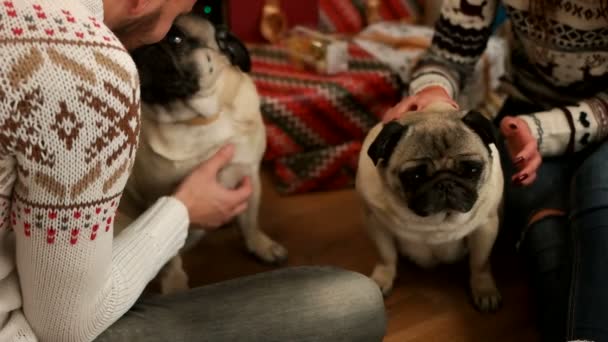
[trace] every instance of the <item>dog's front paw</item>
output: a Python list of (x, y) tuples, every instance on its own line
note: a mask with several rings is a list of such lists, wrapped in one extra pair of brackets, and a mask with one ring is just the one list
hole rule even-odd
[(380, 265), (376, 265), (370, 278), (375, 281), (380, 288), (384, 296), (388, 296), (392, 290), (394, 281), (396, 274), (396, 267), (392, 266), (379, 264)]
[(269, 238), (265, 236), (258, 239), (254, 240), (254, 242), (248, 245), (248, 250), (254, 254), (263, 261), (267, 263), (274, 264), (279, 264), (283, 263), (287, 260), (288, 254), (287, 249), (278, 243)]
[(160, 284), (160, 288), (161, 294), (166, 295), (186, 291), (190, 288), (188, 283), (189, 281), (188, 276), (183, 269), (172, 269), (164, 275), (161, 279)]
[(485, 276), (471, 277), (471, 294), (475, 307), (480, 311), (484, 313), (496, 312), (500, 307), (502, 303), (502, 296), (497, 288), (491, 275), (483, 275)]

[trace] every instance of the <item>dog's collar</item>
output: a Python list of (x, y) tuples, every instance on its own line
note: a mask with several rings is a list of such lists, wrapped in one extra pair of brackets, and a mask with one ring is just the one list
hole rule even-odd
[[(204, 126), (212, 124), (220, 118), (222, 112), (221, 110), (211, 116), (207, 117), (199, 115), (192, 118), (187, 119), (178, 121), (164, 122), (157, 121), (158, 123), (169, 124), (176, 125), (174, 124), (179, 124), (191, 126)], [(237, 89), (236, 85), (231, 92), (226, 95), (225, 99), (233, 99), (236, 95)], [(194, 113), (199, 114), (199, 112), (197, 111), (188, 104), (185, 105)], [(238, 83), (244, 75), (241, 73), (237, 73), (238, 77), (236, 81)], [(224, 103), (221, 100), (220, 103)]]
[(192, 118), (184, 120), (172, 122), (175, 124), (181, 124), (191, 126), (203, 126), (211, 124), (218, 120), (220, 116), (220, 112), (219, 112), (214, 115), (210, 117), (196, 116)]

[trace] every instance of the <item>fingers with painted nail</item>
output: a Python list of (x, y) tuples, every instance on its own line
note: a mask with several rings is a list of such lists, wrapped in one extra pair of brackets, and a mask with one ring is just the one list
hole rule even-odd
[(538, 150), (537, 142), (526, 122), (520, 118), (516, 117), (505, 117), (502, 121), (500, 127), (502, 135), (505, 137), (508, 152), (511, 159), (518, 171), (512, 177), (512, 182), (517, 185), (527, 186), (533, 183), (536, 178), (536, 173), (542, 162), (542, 158)]

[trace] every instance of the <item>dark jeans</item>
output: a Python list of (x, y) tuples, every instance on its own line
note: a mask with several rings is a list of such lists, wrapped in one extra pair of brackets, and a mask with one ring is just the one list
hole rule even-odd
[[(538, 178), (532, 186), (524, 188), (513, 186), (509, 180), (514, 171), (503, 145), (502, 154), (506, 182), (505, 207), (507, 219), (503, 228), (510, 230), (524, 230), (520, 248), (531, 276), (531, 280), (537, 303), (540, 330), (543, 341), (558, 342), (576, 340), (608, 341), (608, 140), (587, 151), (580, 152), (575, 155), (544, 159), (538, 173)], [(543, 209), (561, 209), (568, 215), (560, 217), (553, 216), (542, 219), (528, 227), (529, 217)], [(525, 105), (508, 102), (501, 114), (514, 115), (533, 112), (538, 110)]]
[(259, 274), (201, 287), (180, 294), (142, 299), (128, 312), (98, 338), (96, 342), (222, 342), (227, 341), (260, 342), (308, 341), (347, 342), (382, 342), (386, 327), (386, 319), (383, 298), (378, 286), (366, 276), (357, 273), (326, 267), (300, 267)]

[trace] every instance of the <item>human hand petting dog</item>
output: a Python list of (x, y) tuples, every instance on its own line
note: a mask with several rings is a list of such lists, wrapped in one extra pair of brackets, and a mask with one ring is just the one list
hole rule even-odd
[(188, 210), (190, 222), (198, 225), (207, 230), (216, 229), (247, 209), (248, 202), (253, 190), (250, 179), (246, 176), (236, 189), (227, 189), (218, 182), (218, 172), (230, 162), (234, 154), (234, 146), (228, 145), (221, 148), (212, 158), (200, 164), (181, 184), (173, 196), (179, 200), (185, 205)]
[(448, 105), (445, 107), (458, 110), (459, 106), (442, 87), (436, 86), (431, 86), (422, 90), (416, 94), (405, 98), (395, 106), (389, 109), (382, 119), (383, 124), (384, 123), (400, 118), (405, 112), (423, 111), (431, 105), (436, 107), (439, 103)]
[[(501, 121), (500, 130), (506, 141), (508, 152), (512, 161), (519, 171), (511, 177), (512, 182), (517, 185), (524, 186), (529, 186), (536, 180), (536, 173), (542, 162), (542, 158), (538, 149), (537, 142), (526, 122), (520, 118), (511, 116), (507, 116)], [(398, 119), (405, 113), (416, 111), (422, 111), (434, 109), (459, 109), (458, 105), (449, 95), (444, 89), (438, 86), (431, 86), (424, 89), (415, 95), (404, 98), (400, 103), (389, 109), (382, 119), (383, 124)]]

